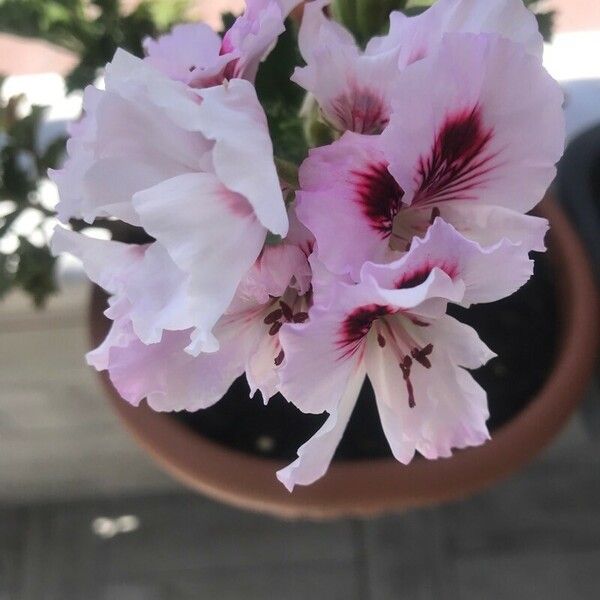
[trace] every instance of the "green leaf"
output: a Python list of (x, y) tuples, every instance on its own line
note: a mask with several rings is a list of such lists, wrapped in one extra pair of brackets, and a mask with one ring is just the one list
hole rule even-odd
[(21, 237), (18, 252), (18, 266), (14, 278), (14, 284), (19, 286), (32, 297), (36, 307), (43, 307), (49, 296), (56, 292), (54, 270), (56, 259), (50, 252), (49, 247), (38, 247), (32, 244), (25, 238)]

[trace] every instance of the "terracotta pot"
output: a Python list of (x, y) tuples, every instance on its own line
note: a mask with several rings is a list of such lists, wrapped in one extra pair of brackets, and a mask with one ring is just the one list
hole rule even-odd
[[(556, 362), (543, 388), (516, 418), (496, 432), (492, 440), (483, 446), (458, 452), (451, 458), (434, 461), (418, 460), (406, 467), (391, 459), (383, 459), (333, 463), (327, 475), (313, 486), (298, 488), (290, 495), (275, 478), (275, 471), (283, 465), (276, 461), (242, 454), (205, 439), (166, 415), (155, 413), (145, 406), (134, 408), (119, 398), (106, 376), (102, 374), (111, 404), (131, 433), (153, 458), (170, 474), (192, 488), (214, 498), (241, 507), (288, 517), (328, 518), (354, 515), (365, 516), (438, 503), (467, 496), (504, 478), (527, 463), (557, 435), (577, 406), (584, 393), (594, 367), (599, 337), (599, 310), (598, 293), (588, 260), (575, 232), (554, 201), (544, 200), (539, 211), (551, 221), (552, 227), (549, 242), (551, 260), (556, 274), (561, 320), (561, 331)], [(98, 345), (105, 335), (108, 325), (101, 313), (104, 298), (98, 289), (91, 298), (91, 333), (94, 346)]]

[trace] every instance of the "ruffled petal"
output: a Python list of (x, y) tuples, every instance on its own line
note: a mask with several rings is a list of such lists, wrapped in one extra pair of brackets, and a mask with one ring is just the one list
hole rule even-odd
[(189, 23), (175, 26), (169, 33), (156, 39), (146, 38), (143, 45), (147, 56), (144, 60), (169, 78), (196, 87), (214, 83), (233, 57), (221, 54), (221, 38), (213, 29), (204, 23)]
[(450, 456), (453, 449), (483, 444), (489, 437), (485, 422), (489, 416), (485, 392), (460, 365), (465, 363), (472, 368), (482, 365), (493, 356), (472, 330), (447, 316), (425, 328), (408, 325), (408, 333), (423, 345), (431, 343), (433, 347), (427, 357), (430, 367), (414, 363), (410, 371), (410, 394), (405, 375), (389, 349), (371, 346), (366, 356), (367, 372), (375, 393), (384, 431), (397, 460), (406, 464), (411, 461), (416, 450), (429, 459)]
[(146, 247), (126, 244), (118, 242), (97, 239), (57, 226), (54, 231), (50, 244), (52, 252), (56, 256), (62, 253), (69, 253), (80, 260), (88, 278), (112, 294), (120, 293), (124, 287), (131, 270), (143, 260)]
[(492, 206), (466, 201), (444, 202), (439, 208), (441, 218), (450, 223), (464, 236), (484, 246), (492, 246), (503, 238), (508, 240), (514, 244), (521, 244), (525, 251), (533, 251), (542, 252), (546, 251), (545, 237), (550, 227), (547, 219), (530, 215), (526, 215), (498, 206)]
[(364, 381), (364, 372), (357, 372), (349, 382), (338, 405), (332, 411), (324, 424), (313, 437), (300, 447), (298, 451), (298, 458), (285, 468), (277, 472), (277, 477), (291, 493), (296, 485), (309, 485), (323, 476), (326, 472), (331, 462), (348, 423)]
[(230, 78), (239, 77), (254, 82), (260, 62), (264, 60), (274, 46), (278, 37), (285, 29), (284, 20), (287, 15), (283, 12), (281, 3), (276, 0), (247, 0), (245, 11), (225, 34), (222, 47), (224, 52), (237, 57), (226, 74)]
[(226, 392), (235, 379), (244, 372), (244, 357), (237, 342), (233, 341), (228, 344), (224, 344), (219, 352), (193, 357), (184, 351), (190, 336), (189, 332), (166, 332), (159, 343), (146, 345), (134, 337), (126, 347), (112, 346), (107, 367), (111, 381), (121, 396), (135, 407), (145, 398), (152, 409), (156, 411), (196, 411), (210, 406), (219, 400)]
[(555, 164), (562, 154), (564, 143), (563, 95), (558, 85), (545, 71), (536, 58), (526, 53), (519, 45), (494, 35), (447, 34), (436, 53), (402, 72), (402, 94), (394, 98), (394, 117), (383, 135), (383, 146), (390, 163), (389, 169), (405, 192), (404, 201), (415, 206), (429, 206), (457, 200), (497, 205), (523, 212), (530, 210), (543, 196), (555, 173)]
[(256, 95), (254, 87), (245, 80), (233, 80), (226, 85), (214, 87), (199, 91), (203, 100), (195, 117), (195, 122), (205, 136), (215, 142), (212, 155), (215, 172), (224, 185), (231, 190), (243, 196), (248, 200), (260, 222), (274, 234), (285, 237), (288, 230), (288, 219), (279, 180), (274, 162), (272, 144), (265, 115)]
[(430, 8), (418, 16), (408, 17), (398, 11), (391, 12), (389, 32), (385, 35), (373, 38), (367, 46), (366, 53), (373, 54), (387, 51), (399, 47), (399, 67), (404, 68), (436, 51), (439, 44), (446, 33), (498, 34), (522, 46), (525, 51), (541, 60), (543, 49), (543, 39), (539, 31), (537, 20), (531, 11), (526, 8), (521, 0), (487, 0), (483, 2), (476, 0), (437, 0)]
[[(454, 282), (464, 284), (464, 294), (459, 298), (455, 293), (446, 298), (467, 307), (475, 303), (492, 302), (511, 295), (527, 282), (533, 273), (533, 262), (528, 255), (529, 248), (511, 242), (505, 238), (493, 245), (485, 248), (461, 235), (455, 228), (438, 217), (431, 226), (423, 239), (414, 238), (408, 253), (397, 261), (383, 265), (368, 263), (362, 268), (361, 279), (373, 278), (382, 289), (398, 290), (398, 295), (404, 294), (406, 290), (418, 290), (429, 280), (435, 270), (441, 271)], [(436, 292), (432, 288), (429, 297), (433, 297)]]
[(197, 173), (184, 175), (164, 182), (135, 196), (134, 204), (144, 228), (166, 249), (173, 261), (189, 278), (189, 301), (196, 307), (195, 328), (190, 352), (214, 351), (216, 347), (212, 329), (228, 307), (241, 280), (251, 267), (261, 251), (267, 232), (257, 220), (245, 199), (225, 188), (214, 175)]

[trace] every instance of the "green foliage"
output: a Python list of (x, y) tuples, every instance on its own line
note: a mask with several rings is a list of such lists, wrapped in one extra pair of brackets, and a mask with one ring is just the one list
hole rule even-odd
[[(13, 288), (21, 288), (30, 295), (36, 306), (42, 306), (49, 295), (55, 291), (54, 276), (55, 259), (51, 255), (44, 237), (44, 223), (54, 213), (39, 202), (38, 188), (48, 169), (57, 167), (64, 153), (65, 139), (61, 137), (42, 150), (38, 147), (39, 131), (45, 112), (44, 107), (35, 106), (25, 118), (19, 118), (20, 98), (14, 98), (4, 106), (0, 106), (0, 213), (0, 240), (10, 240), (10, 251), (0, 252), (0, 298)], [(99, 70), (111, 59), (117, 47), (122, 47), (137, 55), (142, 55), (142, 40), (147, 36), (155, 36), (171, 28), (174, 23), (183, 21), (190, 0), (144, 0), (131, 12), (123, 13), (119, 0), (0, 0), (0, 31), (47, 41), (77, 54), (79, 63), (67, 77), (68, 89), (82, 89), (96, 78)], [(40, 222), (34, 232), (39, 244), (33, 242), (34, 237), (17, 236), (13, 228), (25, 214), (39, 216)]]
[(294, 68), (302, 62), (298, 49), (296, 25), (288, 21), (286, 30), (280, 37), (276, 46), (259, 70), (256, 82), (257, 93), (265, 109), (276, 156), (283, 159), (298, 163), (302, 161), (307, 153), (307, 146), (303, 129), (303, 123), (299, 116), (304, 96), (303, 90), (298, 86), (289, 80)]
[(364, 46), (371, 37), (384, 33), (387, 27), (389, 15), (393, 10), (401, 10), (405, 8), (408, 0), (334, 0), (331, 5), (332, 16), (339, 22), (345, 25), (349, 30), (353, 32), (358, 42)]
[[(13, 287), (20, 287), (30, 295), (37, 307), (43, 305), (44, 301), (54, 290), (54, 259), (51, 255), (43, 237), (43, 226), (45, 219), (52, 215), (51, 211), (40, 203), (38, 196), (39, 179), (51, 168), (56, 168), (63, 153), (65, 138), (57, 139), (46, 148), (39, 149), (38, 132), (46, 109), (35, 105), (25, 118), (18, 118), (22, 98), (14, 98), (5, 106), (0, 107), (0, 201), (9, 208), (4, 208), (0, 220), (0, 240), (12, 239), (14, 247), (9, 252), (0, 253), (0, 298)], [(40, 221), (35, 230), (45, 242), (37, 247), (28, 239), (13, 232), (13, 227), (26, 212), (30, 215), (37, 215)]]
[(175, 23), (183, 20), (189, 0), (144, 0), (130, 13), (123, 13), (119, 0), (22, 0), (0, 0), (0, 30), (22, 36), (42, 39), (76, 53), (81, 60), (67, 79), (69, 89), (83, 88), (95, 78), (99, 69), (110, 61), (117, 47), (121, 47), (137, 55), (141, 55), (143, 39), (148, 36), (155, 36), (171, 27)]

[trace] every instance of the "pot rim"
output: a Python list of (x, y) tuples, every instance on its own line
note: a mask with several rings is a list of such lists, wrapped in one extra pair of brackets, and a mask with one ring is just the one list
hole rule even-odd
[[(163, 469), (188, 486), (213, 498), (239, 507), (289, 518), (324, 518), (354, 516), (369, 516), (463, 498), (504, 478), (533, 459), (558, 433), (579, 404), (594, 369), (600, 336), (599, 295), (588, 258), (575, 230), (550, 194), (539, 206), (539, 214), (549, 219), (551, 226), (549, 245), (550, 256), (556, 272), (561, 324), (559, 347), (554, 366), (543, 387), (532, 401), (511, 421), (496, 431), (492, 440), (481, 446), (458, 451), (449, 459), (419, 460), (405, 466), (393, 459), (333, 462), (325, 477), (308, 487), (299, 487), (291, 494), (276, 480), (275, 471), (286, 465), (276, 460), (251, 456), (212, 442), (164, 414), (154, 412), (144, 404), (136, 408), (123, 401), (112, 386), (106, 372), (100, 374), (111, 404), (123, 423), (137, 441)], [(100, 294), (93, 293), (89, 312), (91, 340), (95, 347), (102, 341), (104, 333), (100, 318)]]

